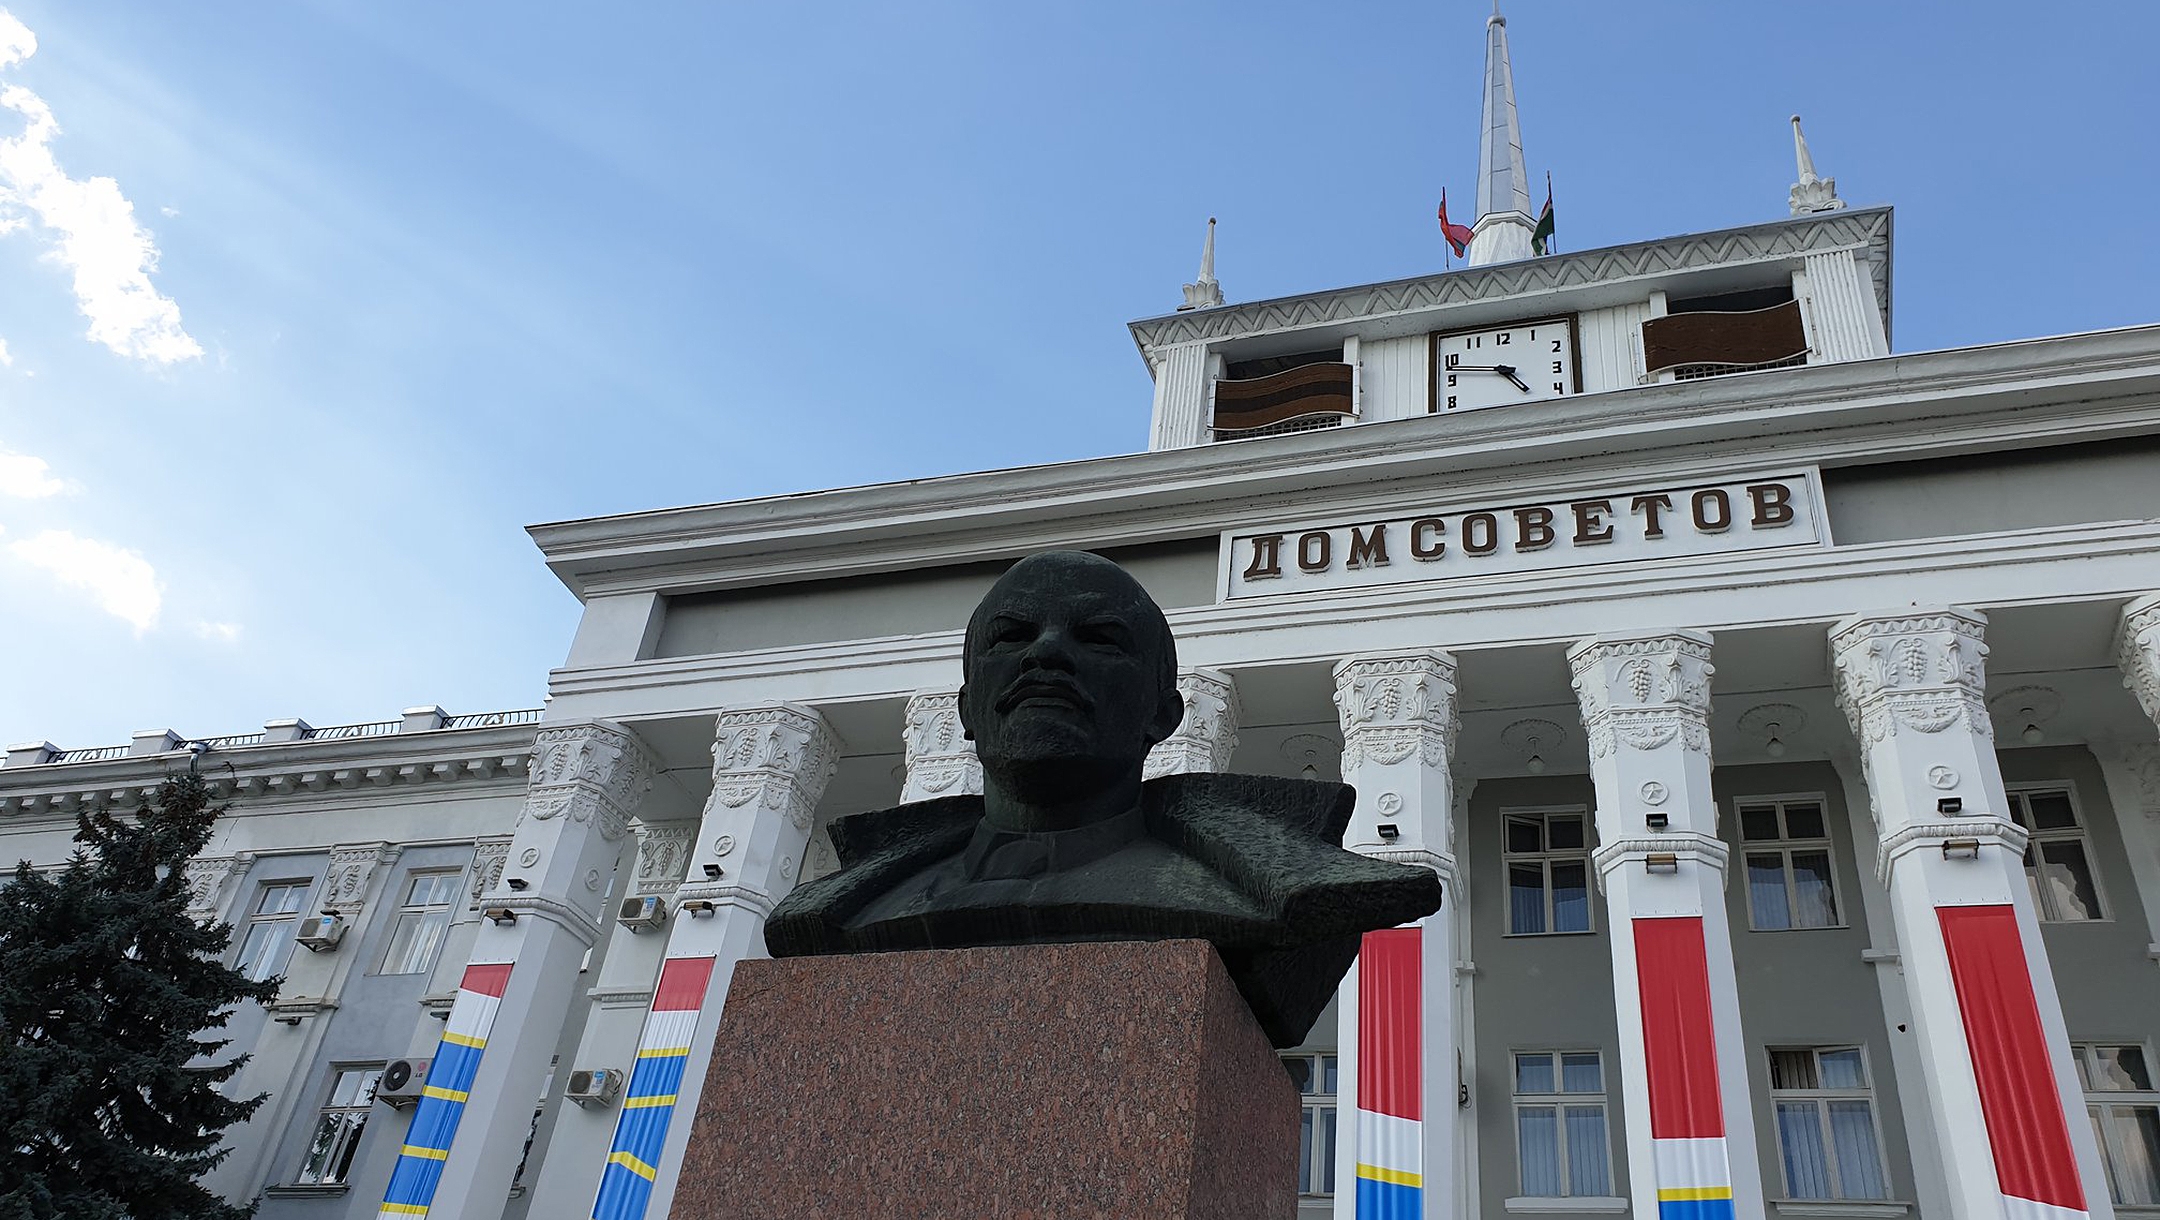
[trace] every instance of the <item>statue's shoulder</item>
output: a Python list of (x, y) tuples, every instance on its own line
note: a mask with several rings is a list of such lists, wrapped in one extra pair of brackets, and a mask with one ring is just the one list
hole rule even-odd
[(1144, 795), (1152, 821), (1205, 826), (1211, 830), (1241, 830), (1267, 840), (1301, 841), (1339, 847), (1355, 806), (1355, 789), (1338, 782), (1222, 773), (1195, 773), (1160, 777), (1147, 783)]
[(971, 832), (983, 815), (983, 799), (978, 795), (962, 795), (912, 803), (838, 818), (828, 827), (828, 834), (842, 868), (851, 867), (878, 856), (917, 847), (929, 840), (943, 842), (957, 827)]
[(983, 815), (980, 796), (955, 796), (837, 818), (827, 829), (841, 867), (839, 871), (794, 887), (770, 914), (765, 931), (768, 950), (776, 957), (857, 950), (848, 933), (847, 922), (865, 906), (918, 870), (959, 851)]

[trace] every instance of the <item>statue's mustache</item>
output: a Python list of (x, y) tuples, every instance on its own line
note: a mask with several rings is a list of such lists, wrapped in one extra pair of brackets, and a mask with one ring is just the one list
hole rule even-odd
[(994, 706), (999, 713), (1009, 712), (1022, 701), (1032, 697), (1047, 696), (1067, 702), (1084, 711), (1092, 708), (1092, 701), (1083, 689), (1070, 678), (1049, 674), (1032, 674), (1016, 680), (1005, 688), (996, 699)]

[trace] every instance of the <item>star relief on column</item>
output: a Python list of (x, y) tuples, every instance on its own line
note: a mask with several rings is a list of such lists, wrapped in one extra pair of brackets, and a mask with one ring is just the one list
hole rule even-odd
[(1592, 638), (1569, 649), (1572, 685), (1578, 698), (1592, 759), (1603, 759), (1622, 746), (1637, 750), (1655, 750), (1678, 740), (1687, 751), (1707, 754), (1710, 683), (1715, 670), (1710, 661), (1711, 640), (1700, 633), (1688, 632), (1631, 638)]
[(901, 798), (903, 804), (946, 796), (979, 794), (984, 786), (981, 765), (959, 719), (957, 691), (923, 691), (911, 697), (906, 705), (903, 733), (906, 777)]
[(626, 832), (628, 820), (645, 791), (651, 787), (656, 770), (654, 762), (627, 730), (597, 721), (542, 729), (536, 738), (526, 800), (520, 819), (546, 820), (561, 816), (575, 822), (593, 822), (604, 840), (615, 841)]
[(1342, 770), (1346, 778), (1367, 761), (1390, 766), (1415, 756), (1426, 767), (1447, 767), (1452, 757), (1457, 706), (1454, 660), (1441, 653), (1425, 652), (1397, 656), (1355, 657), (1337, 664), (1335, 702), (1344, 739)]
[(1176, 732), (1152, 749), (1144, 766), (1144, 778), (1152, 779), (1171, 774), (1210, 773), (1226, 771), (1237, 746), (1240, 714), (1234, 684), (1229, 675), (1213, 670), (1196, 668), (1181, 671), (1176, 682), (1185, 711)]
[(1945, 609), (1927, 613), (1849, 618), (1832, 630), (1831, 645), (1836, 671), (1836, 702), (1863, 744), (1879, 743), (1901, 728), (1933, 734), (1957, 725), (1988, 741), (1994, 734), (1985, 703), (1985, 663), (1984, 619), (1969, 611)]
[(782, 704), (721, 712), (717, 722), (713, 753), (713, 789), (704, 810), (709, 820), (721, 809), (757, 807), (785, 812), (790, 822), (805, 833), (812, 827), (815, 805), (838, 764), (839, 742), (820, 716), (808, 709)]

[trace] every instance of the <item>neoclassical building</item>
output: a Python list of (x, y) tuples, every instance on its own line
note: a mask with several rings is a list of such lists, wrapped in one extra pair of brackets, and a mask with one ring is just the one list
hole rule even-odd
[[(833, 817), (980, 785), (953, 709), (963, 620), (1006, 563), (1042, 548), (1086, 547), (1126, 564), (1166, 609), (1179, 640), (1188, 716), (1150, 767), (1344, 779), (1359, 791), (1349, 847), (1438, 870), (1449, 899), (1425, 925), (1378, 934), (1291, 1066), (1307, 1097), (1301, 1186), (1310, 1215), (2048, 1218), (2160, 1213), (2160, 325), (1901, 355), (1890, 349), (1892, 212), (1845, 206), (1795, 133), (1800, 175), (1778, 219), (1579, 253), (1539, 253), (1501, 20), (1490, 22), (1479, 209), (1463, 270), (1277, 300), (1226, 304), (1208, 258), (1182, 309), (1130, 328), (1155, 383), (1148, 453), (536, 526), (531, 536), (584, 611), (543, 715), (410, 712), (400, 722), (211, 739), (200, 760), (234, 810), (193, 875), (202, 913), (234, 922), (236, 963), (287, 980), (276, 1003), (234, 1017), (251, 1062), (234, 1088), (272, 1094), (215, 1181), (266, 1217), (664, 1217), (699, 1096), (731, 1080), (707, 1055), (735, 962), (762, 953), (762, 920), (793, 884), (835, 866), (821, 830)], [(44, 864), (63, 859), (75, 809), (133, 795), (190, 758), (177, 734), (150, 733), (111, 751), (16, 747), (0, 770), (0, 848)]]

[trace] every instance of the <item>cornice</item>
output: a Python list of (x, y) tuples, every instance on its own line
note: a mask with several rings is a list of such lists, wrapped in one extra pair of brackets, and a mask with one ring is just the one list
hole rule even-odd
[(1819, 217), (1789, 218), (1750, 226), (1536, 258), (1369, 285), (1170, 314), (1130, 323), (1130, 331), (1144, 356), (1155, 349), (1185, 343), (1269, 334), (1343, 323), (1369, 323), (1461, 305), (1537, 294), (1545, 304), (1556, 294), (1702, 270), (1769, 261), (1785, 261), (1835, 249), (1865, 247), (1875, 270), (1877, 298), (1888, 315), (1887, 284), (1892, 212), (1885, 206)]
[(559, 577), (580, 594), (757, 586), (1009, 557), (1051, 545), (1126, 545), (1210, 535), (1241, 515), (1278, 513), (1286, 495), (1308, 504), (1389, 494), (1391, 483), (1443, 476), (1463, 495), (1552, 480), (1578, 486), (1614, 470), (1728, 466), (1736, 462), (1863, 464), (2151, 433), (2160, 416), (2160, 325), (1623, 389), (1462, 416), (1416, 418), (1255, 440), (531, 526), (529, 530)]
[[(265, 744), (212, 751), (198, 763), (217, 801), (242, 801), (235, 814), (246, 815), (268, 805), (299, 801), (375, 799), (424, 787), (482, 794), (491, 785), (508, 794), (522, 793), (538, 725), (516, 725), (481, 729)], [(0, 768), (0, 818), (34, 815), (71, 820), (77, 811), (105, 804), (124, 809), (153, 794), (164, 777), (184, 770), (190, 757), (186, 750), (103, 761)]]

